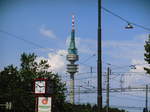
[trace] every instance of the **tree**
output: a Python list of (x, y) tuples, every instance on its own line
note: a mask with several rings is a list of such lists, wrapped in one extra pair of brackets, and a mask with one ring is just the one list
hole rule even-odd
[[(93, 105), (93, 106), (89, 104), (75, 104), (65, 103), (64, 107), (65, 109), (65, 111), (60, 111), (63, 112), (97, 112), (98, 107), (96, 106), (98, 105)], [(110, 112), (125, 112), (125, 110), (121, 110), (116, 108), (111, 108), (110, 106), (109, 111)], [(106, 112), (106, 107), (104, 107), (102, 111), (102, 112)]]
[(61, 81), (58, 75), (48, 71), (49, 66), (46, 60), (41, 60), (38, 62), (36, 61), (37, 57), (34, 53), (30, 54), (23, 53), (21, 56), (21, 65), (19, 69), (16, 67), (15, 67), (12, 65), (9, 66), (4, 68), (5, 69), (0, 72), (0, 90), (1, 98), (0, 96), (1, 103), (3, 100), (3, 103), (8, 102), (12, 102), (12, 111), (19, 112), (33, 112), (35, 109), (35, 102), (34, 104), (35, 97), (33, 93), (33, 80), (36, 78), (48, 78), (53, 83), (54, 87), (54, 93), (53, 98), (54, 98), (53, 102), (53, 106), (57, 111), (55, 112), (60, 112), (60, 110), (65, 100), (65, 84), (61, 83)]
[(19, 87), (21, 80), (20, 82), (20, 78), (18, 78), (19, 76), (18, 77), (18, 72), (17, 67), (15, 67), (12, 65), (9, 66), (4, 68), (4, 70), (0, 72), (0, 94), (1, 94), (0, 98), (1, 96), (0, 100), (1, 100), (0, 102), (2, 103), (6, 103), (6, 101), (8, 102), (12, 102), (12, 103), (14, 106), (15, 108), (16, 102), (14, 101), (19, 99), (17, 98), (20, 90)]
[[(145, 51), (144, 56), (146, 58), (144, 58), (147, 63), (150, 64), (150, 33), (148, 39), (145, 43), (147, 44), (144, 45), (146, 53)], [(149, 75), (150, 73), (150, 68), (145, 68), (147, 67), (144, 68)]]
[[(37, 57), (34, 53), (30, 54), (23, 53), (20, 60), (21, 64), (20, 68), (15, 67), (14, 65), (10, 65), (4, 68), (4, 70), (0, 71), (0, 103), (12, 102), (12, 107), (11, 112), (29, 112), (34, 112), (35, 108), (35, 97), (33, 93), (33, 80), (36, 78), (46, 78), (52, 83), (53, 87), (53, 93), (54, 93), (52, 97), (53, 98), (52, 102), (52, 108), (54, 112), (97, 112), (97, 105), (91, 106), (93, 105), (87, 104), (82, 104), (76, 105), (78, 104), (72, 104), (65, 102), (65, 93), (66, 91), (65, 84), (62, 83), (58, 75), (58, 74), (53, 73), (48, 71), (49, 66), (46, 60), (44, 60), (36, 61)], [(117, 110), (119, 109), (110, 108), (110, 112), (124, 112), (124, 110)], [(0, 112), (10, 112), (10, 111), (5, 110), (0, 108)], [(105, 112), (105, 108), (104, 108), (102, 112)]]
[[(47, 60), (42, 60), (39, 62), (36, 61), (37, 56), (33, 53), (28, 55), (24, 53), (21, 56), (21, 67), (20, 71), (22, 79), (25, 82), (24, 85), (25, 90), (30, 92), (31, 90), (32, 92), (32, 84), (33, 79), (38, 78), (48, 78), (54, 86), (53, 89), (54, 87), (53, 93), (54, 91), (53, 100), (53, 108), (55, 111), (56, 112), (62, 110), (63, 107), (62, 106), (65, 100), (65, 93), (64, 93), (66, 89), (65, 88), (65, 84), (61, 83), (61, 81), (58, 75), (59, 74), (55, 74), (51, 72), (48, 72), (48, 68), (50, 67), (47, 62)], [(33, 104), (32, 102), (29, 104)]]

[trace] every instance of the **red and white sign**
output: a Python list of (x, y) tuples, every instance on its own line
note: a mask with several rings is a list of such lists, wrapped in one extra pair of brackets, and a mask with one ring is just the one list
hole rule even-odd
[(52, 100), (52, 98), (50, 97), (38, 97), (38, 112), (51, 112)]

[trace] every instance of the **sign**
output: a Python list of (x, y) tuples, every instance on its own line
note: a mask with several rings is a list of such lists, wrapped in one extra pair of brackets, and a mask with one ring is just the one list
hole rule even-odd
[(52, 98), (50, 97), (38, 97), (38, 112), (51, 112), (52, 102)]
[(42, 78), (38, 78), (34, 80), (34, 93), (37, 95), (42, 95), (46, 93), (46, 87), (47, 83), (46, 85), (47, 79)]

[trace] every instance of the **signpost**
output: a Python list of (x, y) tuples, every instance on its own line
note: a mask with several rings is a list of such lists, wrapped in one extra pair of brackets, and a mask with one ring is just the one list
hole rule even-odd
[(51, 81), (52, 80), (41, 78), (37, 78), (39, 79), (35, 79), (34, 82), (34, 94), (36, 95), (35, 99), (36, 97), (35, 104), (35, 111), (38, 112), (52, 112), (52, 97), (50, 97), (53, 93), (53, 85)]
[(51, 112), (52, 102), (52, 98), (50, 97), (38, 97), (38, 112)]

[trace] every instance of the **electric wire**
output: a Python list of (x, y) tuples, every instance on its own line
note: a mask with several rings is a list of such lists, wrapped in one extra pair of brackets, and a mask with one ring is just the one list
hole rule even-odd
[(132, 24), (136, 26), (145, 30), (150, 31), (150, 28), (144, 27), (146, 26), (141, 25), (131, 22), (117, 14), (104, 7), (101, 7), (103, 10), (107, 12), (116, 17), (125, 22), (129, 24)]
[(88, 61), (95, 56), (96, 56), (96, 54), (92, 54), (92, 55), (88, 57), (88, 58), (81, 62), (78, 63), (84, 63)]
[(111, 95), (109, 96), (113, 97), (126, 100), (133, 100), (142, 101), (146, 101), (143, 99), (139, 99), (126, 97), (125, 96), (123, 97)]
[[(18, 40), (20, 40), (30, 45), (34, 46), (38, 48), (46, 49), (46, 48), (36, 43), (25, 39), (20, 36), (18, 36), (12, 33), (5, 31), (4, 31), (0, 29), (0, 31), (1, 33), (9, 35), (9, 37), (12, 37)], [(1, 35), (1, 37), (2, 37), (2, 36)], [(52, 51), (51, 50), (51, 52), (52, 52)]]

